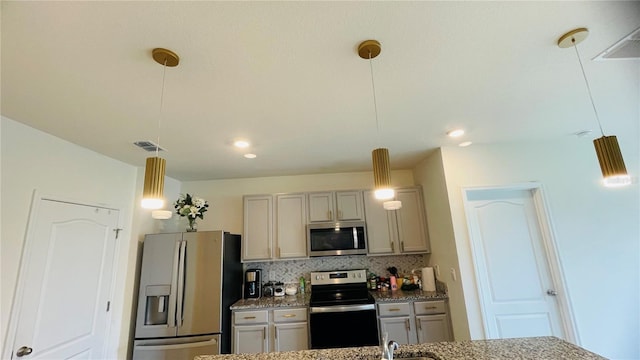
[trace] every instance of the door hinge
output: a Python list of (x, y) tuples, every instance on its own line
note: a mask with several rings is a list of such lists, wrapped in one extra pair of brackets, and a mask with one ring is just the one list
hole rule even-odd
[(112, 230), (115, 231), (116, 235), (116, 237), (114, 238), (118, 239), (119, 233), (119, 232), (123, 230), (122, 228), (117, 228)]
[(107, 301), (106, 313), (107, 312), (111, 311), (110, 310), (110, 301)]

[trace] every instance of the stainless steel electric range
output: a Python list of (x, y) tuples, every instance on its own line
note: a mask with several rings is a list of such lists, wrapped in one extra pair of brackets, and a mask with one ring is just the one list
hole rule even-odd
[(368, 291), (367, 284), (366, 270), (337, 270), (339, 271), (311, 272), (311, 281), (312, 289), (310, 301), (310, 330), (311, 348), (316, 349), (367, 346), (379, 345), (378, 327), (375, 306), (375, 301)]

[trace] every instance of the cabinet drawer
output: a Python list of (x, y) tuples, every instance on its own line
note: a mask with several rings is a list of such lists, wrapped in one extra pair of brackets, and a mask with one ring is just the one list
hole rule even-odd
[(387, 303), (385, 304), (378, 304), (379, 316), (383, 317), (386, 316), (408, 316), (410, 313), (410, 303)]
[(439, 314), (446, 313), (446, 308), (445, 301), (441, 300), (436, 301), (427, 301), (415, 302), (414, 305), (415, 315)]
[(273, 311), (273, 321), (277, 323), (288, 322), (298, 322), (307, 320), (307, 308), (295, 308), (293, 309), (281, 309)]
[(247, 324), (268, 323), (268, 311), (264, 310), (259, 311), (240, 311), (234, 313), (234, 324)]

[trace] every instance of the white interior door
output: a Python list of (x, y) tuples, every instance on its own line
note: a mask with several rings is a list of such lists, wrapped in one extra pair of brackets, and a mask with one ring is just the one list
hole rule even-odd
[(483, 190), (468, 190), (466, 205), (474, 259), (487, 338), (502, 338), (544, 336), (554, 336), (565, 338), (550, 267), (544, 245), (543, 235), (536, 207), (531, 190), (487, 189)]
[(93, 359), (104, 358), (105, 345), (108, 334), (108, 302), (110, 297), (116, 239), (116, 230), (119, 216), (116, 210), (41, 199), (37, 205), (36, 215), (31, 218), (20, 272), (18, 294), (12, 315), (15, 321), (11, 353), (11, 359)]

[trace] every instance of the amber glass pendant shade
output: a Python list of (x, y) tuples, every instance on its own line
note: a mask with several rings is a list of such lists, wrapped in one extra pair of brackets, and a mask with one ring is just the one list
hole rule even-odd
[(372, 153), (374, 184), (374, 193), (376, 198), (382, 200), (388, 200), (394, 197), (395, 193), (391, 186), (390, 176), (389, 153), (387, 148), (376, 148)]
[(166, 160), (159, 157), (148, 157), (146, 161), (144, 185), (141, 206), (146, 209), (161, 209), (164, 205), (164, 195), (163, 195)]
[(627, 172), (621, 152), (616, 136), (603, 136), (594, 140), (594, 145), (603, 177), (603, 184), (608, 187), (616, 187), (628, 185), (631, 183), (631, 179)]

